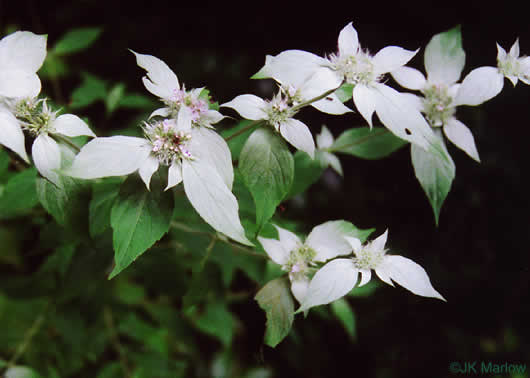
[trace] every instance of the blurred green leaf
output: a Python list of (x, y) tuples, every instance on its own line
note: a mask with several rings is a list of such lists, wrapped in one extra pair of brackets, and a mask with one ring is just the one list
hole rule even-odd
[(214, 302), (211, 302), (206, 305), (204, 312), (196, 317), (195, 324), (200, 330), (215, 337), (220, 340), (225, 347), (229, 347), (230, 346), (235, 328), (235, 321), (232, 314), (228, 309), (225, 303), (218, 301)]
[(157, 102), (150, 97), (142, 94), (128, 93), (130, 94), (125, 94), (119, 99), (118, 106), (120, 107), (129, 108), (146, 109), (150, 109), (156, 106)]
[(355, 315), (350, 305), (346, 299), (342, 298), (331, 303), (331, 311), (341, 323), (351, 338), (355, 340), (357, 336), (356, 327)]
[(59, 55), (69, 54), (77, 52), (85, 49), (91, 46), (97, 39), (101, 35), (102, 29), (98, 27), (93, 27), (91, 28), (79, 28), (73, 29), (67, 32), (55, 45), (52, 51)]
[(124, 95), (125, 91), (125, 84), (122, 83), (118, 83), (111, 88), (105, 100), (106, 109), (108, 114), (112, 113), (117, 109), (120, 104), (120, 102)]
[(329, 149), (330, 152), (338, 152), (347, 154), (366, 159), (380, 159), (385, 157), (407, 144), (408, 142), (397, 137), (384, 128), (374, 127), (371, 129), (367, 127), (348, 129), (340, 135)]
[(281, 277), (269, 282), (256, 294), (255, 299), (261, 308), (266, 312), (267, 320), (265, 336), (265, 343), (273, 348), (287, 336), (291, 328), (294, 318), (294, 302), (290, 290), (290, 284), (287, 278)]
[(103, 233), (103, 232), (111, 227), (110, 220), (111, 210), (115, 200), (118, 197), (120, 185), (124, 181), (120, 178), (107, 178), (102, 181), (92, 183), (92, 198), (89, 207), (89, 228), (91, 237), (94, 238)]
[(107, 96), (107, 85), (105, 81), (89, 73), (83, 72), (82, 75), (82, 81), (79, 87), (76, 88), (72, 93), (69, 106), (73, 109), (79, 109), (90, 105), (99, 100), (105, 100)]
[[(313, 159), (305, 152), (298, 150), (294, 155), (294, 177), (293, 184), (287, 198), (290, 198), (305, 191), (318, 180), (326, 167), (322, 165), (318, 158)], [(319, 151), (316, 152), (318, 155)]]
[(0, 219), (6, 219), (27, 214), (38, 202), (36, 187), (37, 170), (34, 168), (29, 168), (13, 175), (0, 193)]

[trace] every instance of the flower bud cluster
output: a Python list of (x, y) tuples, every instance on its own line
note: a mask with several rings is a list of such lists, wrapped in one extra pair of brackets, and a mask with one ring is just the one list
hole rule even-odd
[(427, 120), (432, 127), (441, 127), (455, 114), (456, 108), (452, 106), (453, 98), (449, 95), (447, 86), (442, 84), (433, 84), (423, 90), (424, 97), (423, 103), (424, 107), (423, 111)]
[(32, 135), (36, 136), (54, 131), (53, 123), (56, 118), (58, 111), (53, 111), (49, 108), (45, 99), (36, 99), (26, 98), (16, 102), (13, 107), (13, 114), (20, 122), (21, 126), (29, 131)]
[(316, 255), (316, 251), (308, 246), (302, 245), (291, 251), (288, 259), (286, 264), (281, 268), (289, 273), (291, 280), (296, 280), (304, 278), (307, 274), (310, 266), (314, 266), (315, 264), (313, 261)]
[(172, 119), (167, 119), (150, 124), (146, 123), (144, 129), (145, 135), (152, 147), (152, 152), (161, 163), (170, 166), (175, 159), (184, 159), (193, 160), (193, 156), (189, 150), (187, 145), (191, 139), (191, 135), (181, 130), (178, 130), (176, 120)]
[(359, 51), (356, 55), (340, 54), (330, 54), (329, 59), (332, 66), (335, 70), (343, 75), (346, 82), (354, 85), (359, 83), (365, 85), (380, 81), (381, 77), (375, 74), (371, 56), (366, 52)]
[(168, 99), (164, 100), (164, 103), (169, 107), (172, 116), (176, 118), (180, 109), (184, 106), (190, 108), (193, 123), (201, 124), (201, 119), (209, 109), (208, 102), (200, 97), (200, 93), (203, 89), (196, 89), (188, 92), (183, 86), (182, 90), (177, 88), (173, 90), (173, 95)]

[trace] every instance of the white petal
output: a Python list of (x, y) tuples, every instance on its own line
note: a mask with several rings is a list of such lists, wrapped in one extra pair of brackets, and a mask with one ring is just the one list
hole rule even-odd
[(400, 93), (393, 89), (383, 84), (377, 84), (374, 94), (376, 92), (376, 111), (378, 116), (381, 121), (392, 133), (401, 138), (417, 145), (425, 149), (435, 142), (436, 138), (429, 125), (418, 110), (411, 106), (410, 102)]
[(252, 120), (258, 120), (267, 119), (267, 114), (262, 110), (266, 107), (266, 102), (262, 99), (254, 95), (246, 94), (244, 95), (240, 95), (236, 97), (231, 101), (228, 102), (221, 105), (221, 107), (229, 107), (235, 110), (244, 118)]
[(156, 172), (159, 167), (159, 162), (157, 158), (151, 155), (150, 155), (142, 164), (139, 168), (139, 174), (141, 178), (144, 182), (148, 190), (150, 190), (150, 182), (152, 175)]
[(420, 265), (409, 259), (401, 256), (391, 255), (386, 256), (378, 269), (381, 270), (391, 278), (395, 282), (417, 295), (428, 297), (438, 298), (445, 301), (445, 299), (434, 289), (426, 272)]
[(453, 117), (448, 122), (443, 125), (443, 130), (447, 138), (454, 144), (459, 148), (465, 152), (471, 157), (478, 162), (480, 162), (478, 151), (477, 151), (473, 135), (466, 125), (459, 121)]
[(221, 114), (221, 113), (215, 110), (209, 110), (203, 115), (202, 115), (201, 119), (206, 121), (207, 124), (215, 124), (219, 122), (226, 117)]
[(200, 160), (194, 161), (184, 160), (182, 164), (182, 172), (185, 192), (192, 205), (201, 217), (211, 226), (216, 230), (243, 244), (253, 245), (246, 237), (238, 215), (238, 204), (236, 198), (228, 188), (221, 177), (214, 168), (207, 164), (201, 164)]
[(338, 50), (340, 55), (356, 55), (359, 49), (358, 35), (355, 29), (352, 25), (352, 22), (351, 22), (343, 28), (339, 34), (338, 41)]
[(150, 116), (149, 115), (149, 119), (156, 116), (164, 117), (165, 118), (170, 116), (171, 110), (168, 108), (159, 108), (152, 112)]
[(265, 66), (257, 73), (252, 78), (273, 78), (281, 84), (290, 85), (298, 88), (321, 67), (330, 64), (327, 60), (314, 54), (300, 50), (287, 50), (275, 56), (267, 56)]
[(289, 253), (293, 250), (301, 246), (303, 244), (302, 243), (298, 236), (292, 232), (286, 229), (280, 227), (276, 225), (274, 225), (278, 232), (279, 236), (279, 240), (284, 249)]
[(186, 133), (190, 132), (192, 128), (192, 113), (190, 108), (186, 106), (182, 106), (179, 110), (177, 117), (177, 129)]
[(290, 250), (286, 250), (286, 248), (282, 245), (281, 241), (273, 239), (258, 237), (258, 240), (267, 254), (271, 259), (273, 261), (277, 264), (282, 265), (282, 266), (286, 264), (289, 258), (290, 254)]
[(73, 177), (88, 179), (112, 176), (120, 176), (129, 174), (140, 168), (150, 154), (151, 150), (146, 139), (126, 136), (114, 136), (112, 137), (95, 138), (84, 146), (76, 157), (71, 167), (67, 169), (64, 173)]
[(420, 50), (413, 51), (407, 50), (400, 47), (394, 46), (389, 46), (380, 50), (372, 59), (372, 63), (374, 67), (374, 73), (378, 75), (393, 71), (403, 66), (411, 60), (416, 54)]
[(17, 119), (9, 112), (0, 111), (0, 144), (8, 148), (19, 155), (23, 159), (27, 162), (30, 162), (25, 149), (24, 135), (22, 130)]
[(310, 105), (324, 113), (328, 114), (339, 115), (344, 114), (350, 112), (354, 112), (342, 103), (337, 96), (333, 93), (320, 100), (314, 102)]
[(334, 141), (334, 138), (332, 134), (329, 130), (325, 125), (323, 125), (321, 131), (316, 137), (316, 143), (318, 148), (321, 149), (330, 148)]
[(441, 84), (450, 85), (458, 81), (465, 64), (465, 53), (461, 47), (461, 40), (458, 38), (448, 38), (446, 34), (438, 34), (433, 37), (426, 47), (424, 55), (424, 61), (427, 74), (427, 80), (432, 84)]
[(358, 84), (354, 87), (353, 92), (353, 100), (358, 111), (368, 123), (371, 128), (372, 126), (372, 117), (375, 110), (376, 98), (372, 89), (366, 86)]
[(297, 312), (304, 311), (310, 308), (318, 305), (327, 304), (336, 300), (342, 297), (352, 290), (357, 282), (358, 272), (351, 259), (335, 259), (326, 264), (319, 270), (315, 274), (310, 283), (304, 300)]
[(183, 181), (182, 167), (181, 163), (177, 161), (173, 161), (168, 170), (168, 184), (165, 190), (167, 190), (177, 185), (181, 182)]
[(356, 255), (361, 251), (362, 245), (361, 241), (357, 238), (348, 236), (345, 236), (344, 238), (350, 245)]
[(315, 71), (309, 78), (299, 85), (297, 86), (291, 83), (287, 83), (300, 90), (300, 94), (304, 100), (309, 100), (318, 96), (320, 96), (329, 91), (340, 88), (342, 77), (339, 77), (337, 73), (325, 67), (322, 67)]
[(392, 281), (388, 275), (384, 270), (380, 269), (376, 269), (375, 271), (377, 276), (384, 282), (388, 284), (389, 285), (394, 287), (394, 285)]
[(16, 98), (27, 98), (25, 97), (34, 98), (39, 94), (41, 89), (41, 82), (37, 75), (38, 74), (16, 69), (0, 70), (0, 96)]
[(172, 70), (168, 67), (166, 63), (159, 59), (151, 55), (144, 54), (140, 54), (131, 50), (129, 50), (135, 54), (138, 66), (144, 68), (147, 72), (147, 77), (143, 77), (143, 82), (147, 90), (158, 97), (165, 99), (169, 99), (174, 95), (175, 91), (180, 89), (177, 77)]
[(305, 152), (313, 159), (314, 158), (315, 148), (313, 137), (308, 127), (302, 122), (298, 120), (292, 118), (280, 124), (280, 134), (292, 145), (296, 148)]
[(7, 36), (0, 40), (0, 70), (9, 69), (17, 69), (25, 71), (29, 73), (36, 73), (42, 65), (46, 56), (46, 47), (47, 37), (43, 35), (37, 35), (31, 32), (25, 31), (18, 31)]
[(371, 270), (367, 269), (360, 269), (359, 271), (361, 275), (361, 279), (358, 285), (358, 287), (360, 287), (368, 283), (371, 279)]
[(421, 97), (411, 93), (401, 93), (401, 98), (408, 103), (411, 107), (415, 109), (419, 112), (422, 112), (424, 109), (424, 99)]
[(84, 135), (95, 137), (97, 136), (92, 132), (88, 126), (83, 120), (76, 116), (71, 114), (65, 114), (58, 117), (53, 123), (53, 127), (57, 133), (67, 136), (72, 137)]
[(291, 291), (299, 303), (302, 303), (306, 295), (309, 285), (310, 282), (308, 278), (304, 276), (304, 277), (299, 279), (293, 280), (291, 280)]
[(501, 60), (501, 61), (505, 59), (507, 54), (505, 50), (497, 43), (497, 45), (496, 43), (498, 53), (497, 56), (497, 60)]
[(221, 175), (227, 187), (231, 190), (234, 177), (234, 173), (231, 154), (228, 146), (225, 140), (213, 130), (203, 127), (201, 127), (192, 129), (192, 138), (189, 144), (190, 151), (195, 158), (205, 160)]
[(305, 244), (313, 249), (316, 253), (314, 260), (317, 261), (323, 262), (341, 255), (346, 255), (351, 253), (351, 247), (344, 237), (343, 227), (344, 221), (329, 221), (313, 228), (306, 240)]
[(35, 140), (32, 146), (32, 157), (36, 167), (40, 174), (56, 185), (60, 186), (60, 176), (54, 170), (61, 168), (61, 152), (56, 142), (52, 138), (45, 134), (40, 134)]
[(341, 164), (339, 158), (335, 155), (331, 153), (324, 151), (319, 151), (318, 154), (325, 164), (325, 166), (329, 166), (334, 170), (341, 176), (343, 176), (343, 172)]
[(469, 105), (473, 106), (478, 105), (494, 97), (502, 91), (504, 80), (504, 76), (494, 67), (480, 67), (470, 72), (461, 83), (456, 97), (454, 101), (455, 106), (460, 105)]
[(419, 70), (409, 67), (403, 66), (391, 72), (392, 76), (397, 83), (403, 87), (413, 90), (420, 90), (424, 88), (426, 84), (426, 80), (423, 74)]
[(385, 232), (371, 242), (371, 245), (373, 249), (377, 251), (382, 251), (384, 248), (387, 240), (388, 232), (388, 228)]

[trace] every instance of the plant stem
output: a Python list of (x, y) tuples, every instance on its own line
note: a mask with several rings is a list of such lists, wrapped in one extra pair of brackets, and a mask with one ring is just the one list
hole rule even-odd
[(108, 329), (111, 342), (119, 357), (124, 376), (128, 378), (131, 376), (131, 372), (128, 363), (126, 355), (123, 347), (120, 342), (114, 325), (112, 313), (109, 307), (105, 306), (103, 311), (104, 321)]
[(263, 120), (256, 120), (252, 122), (251, 123), (240, 130), (229, 136), (224, 138), (226, 142), (244, 133), (250, 129), (259, 125), (264, 122), (266, 122)]
[(42, 311), (35, 319), (32, 325), (25, 335), (22, 341), (18, 346), (14, 354), (7, 364), (6, 370), (7, 369), (15, 365), (19, 358), (23, 355), (30, 344), (31, 341), (42, 325), (46, 317), (47, 312), (50, 306), (50, 301), (45, 306)]

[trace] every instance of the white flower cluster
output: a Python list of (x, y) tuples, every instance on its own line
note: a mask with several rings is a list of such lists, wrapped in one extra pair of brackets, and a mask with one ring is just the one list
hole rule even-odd
[[(296, 234), (277, 226), (279, 240), (259, 237), (259, 241), (270, 258), (288, 273), (291, 284), (291, 291), (301, 305), (298, 311), (306, 311), (312, 307), (333, 302), (348, 294), (357, 284), (359, 273), (361, 277), (358, 286), (363, 286), (371, 280), (371, 270), (375, 270), (379, 278), (386, 283), (393, 286), (392, 280), (417, 295), (445, 300), (431, 285), (428, 275), (422, 267), (411, 260), (401, 256), (386, 254), (387, 231), (374, 240), (363, 245), (359, 239), (348, 235), (344, 230), (342, 221), (329, 221), (313, 228), (303, 244)], [(325, 263), (322, 267), (316, 268), (318, 263)]]
[(28, 131), (31, 136), (35, 138), (32, 147), (32, 156), (34, 163), (41, 175), (57, 185), (61, 185), (60, 177), (57, 172), (64, 164), (64, 160), (69, 160), (73, 154), (66, 144), (61, 143), (63, 137), (72, 137), (84, 135), (94, 137), (95, 135), (80, 117), (71, 114), (57, 115), (58, 111), (53, 111), (48, 107), (46, 99), (37, 99), (41, 89), (41, 82), (36, 73), (42, 65), (46, 56), (46, 37), (25, 31), (19, 31), (7, 36), (0, 40), (0, 144), (10, 149), (27, 162), (29, 158), (26, 152), (24, 130)]

